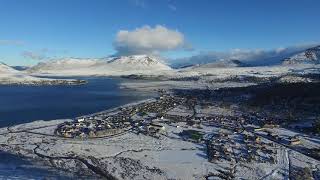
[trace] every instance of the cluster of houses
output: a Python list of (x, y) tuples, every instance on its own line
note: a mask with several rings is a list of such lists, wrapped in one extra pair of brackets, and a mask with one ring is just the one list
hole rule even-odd
[(240, 134), (236, 134), (230, 133), (224, 131), (214, 134), (205, 141), (207, 149), (207, 154), (209, 162), (221, 161), (222, 160), (231, 161), (233, 160), (237, 162), (250, 162), (252, 161), (264, 163), (266, 162), (275, 163), (275, 159), (273, 155), (277, 152), (269, 147), (273, 147), (273, 143), (267, 143), (261, 140), (261, 138), (253, 134), (246, 131)]
[(127, 117), (131, 117), (137, 114), (142, 114), (153, 113), (157, 114), (158, 117), (163, 117), (163, 113), (164, 114), (169, 110), (183, 103), (184, 103), (185, 99), (174, 96), (165, 94), (163, 94), (155, 101), (151, 102), (147, 102), (135, 105), (136, 106), (124, 107), (120, 108), (121, 113), (118, 113), (118, 115), (122, 114), (122, 115)]
[(173, 96), (167, 95), (163, 95), (159, 97), (159, 100), (154, 102), (143, 105), (141, 109), (142, 111), (147, 112), (162, 114), (175, 107), (179, 105), (184, 103), (185, 101), (185, 99), (184, 98), (180, 98)]
[(245, 122), (245, 120), (243, 117), (239, 116), (230, 116), (214, 115), (216, 116), (202, 117), (196, 117), (196, 119), (209, 126), (217, 126), (225, 129), (229, 129), (234, 131), (237, 132), (241, 132), (243, 129), (242, 124), (246, 123)]
[(137, 132), (138, 134), (142, 133), (142, 134), (151, 136), (157, 138), (161, 137), (159, 136), (161, 135), (165, 135), (167, 134), (165, 126), (162, 125), (162, 124), (154, 122), (149, 122), (151, 123), (139, 123), (137, 127)]
[(113, 119), (111, 118), (107, 121), (99, 119), (90, 119), (80, 118), (72, 122), (66, 122), (62, 124), (59, 125), (56, 131), (57, 134), (64, 137), (69, 138), (83, 138), (81, 139), (88, 138), (110, 136), (121, 133), (131, 128), (131, 123), (128, 121), (118, 121), (118, 119), (117, 118)]
[[(143, 114), (153, 113), (157, 115), (162, 114), (171, 109), (184, 102), (184, 99), (169, 95), (162, 94), (156, 101), (150, 102), (146, 102), (131, 106), (127, 107), (122, 107), (115, 113), (111, 115), (107, 113), (98, 113), (90, 116), (82, 117), (77, 119), (72, 122), (67, 122), (60, 124), (56, 130), (56, 134), (68, 138), (85, 138), (104, 137), (113, 135), (121, 133), (128, 130), (132, 128), (137, 129), (139, 133), (142, 133), (154, 136), (165, 132), (165, 127), (159, 124), (153, 122), (144, 117), (143, 118)], [(140, 119), (133, 119), (132, 117), (137, 114), (142, 115)]]
[[(231, 160), (246, 162), (254, 161), (259, 162), (268, 162), (275, 163), (274, 155), (275, 151), (269, 147), (273, 147), (273, 143), (267, 143), (261, 140), (260, 136), (255, 135), (254, 128), (251, 132), (249, 127), (245, 126), (247, 124), (245, 116), (232, 116), (214, 115), (216, 116), (200, 117), (196, 117), (196, 119), (200, 120), (202, 124), (209, 126), (214, 126), (222, 129), (216, 134), (212, 134), (205, 139), (206, 146), (208, 159), (211, 162), (222, 160), (233, 161)], [(261, 128), (268, 128), (279, 127), (274, 124), (266, 124)]]
[(266, 124), (259, 128), (255, 128), (254, 130), (255, 132), (259, 132), (260, 134), (265, 135), (265, 137), (269, 139), (278, 143), (290, 146), (293, 146), (301, 144), (301, 141), (299, 137), (297, 136), (281, 136), (278, 134), (272, 131), (272, 129), (277, 128), (281, 127), (280, 126), (276, 124), (270, 123), (266, 123)]

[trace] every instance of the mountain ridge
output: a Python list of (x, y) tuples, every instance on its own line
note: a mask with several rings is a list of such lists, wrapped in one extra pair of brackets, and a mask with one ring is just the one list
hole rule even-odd
[(285, 58), (282, 62), (282, 64), (287, 65), (297, 64), (306, 63), (316, 64), (320, 64), (320, 45), (307, 49), (304, 51), (300, 53), (294, 55), (288, 58)]
[(18, 71), (8, 65), (2, 62), (0, 62), (0, 73), (13, 73)]
[(146, 55), (134, 55), (132, 56), (123, 56), (107, 58), (99, 59), (88, 59), (70, 58), (66, 58), (39, 63), (26, 71), (32, 73), (44, 73), (51, 74), (58, 73), (56, 74), (79, 75), (124, 75), (138, 73), (145, 73), (157, 71), (167, 71), (172, 69), (161, 60), (157, 58)]

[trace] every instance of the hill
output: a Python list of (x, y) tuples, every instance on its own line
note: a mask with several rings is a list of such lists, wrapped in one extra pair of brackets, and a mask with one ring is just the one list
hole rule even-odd
[(100, 59), (88, 59), (68, 58), (50, 61), (44, 63), (40, 63), (34, 66), (27, 70), (29, 73), (38, 74), (66, 75), (115, 75), (142, 74), (151, 74), (156, 73), (160, 71), (167, 71), (172, 69), (158, 58), (145, 55), (135, 55), (133, 56), (123, 56), (110, 58)]

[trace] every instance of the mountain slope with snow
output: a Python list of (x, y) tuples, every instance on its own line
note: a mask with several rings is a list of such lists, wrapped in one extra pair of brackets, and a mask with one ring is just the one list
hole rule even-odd
[(72, 85), (84, 83), (84, 82), (76, 80), (71, 79), (69, 80), (63, 80), (47, 78), (42, 78), (31, 76), (26, 74), (21, 71), (16, 70), (13, 68), (5, 64), (0, 62), (0, 84), (4, 84), (6, 85), (10, 84), (29, 85)]
[(21, 83), (34, 82), (39, 80), (39, 78), (34, 77), (27, 75), (25, 75), (19, 71), (16, 70), (9, 66), (5, 64), (0, 62), (0, 84), (16, 84)]
[(292, 56), (283, 60), (283, 64), (285, 65), (296, 64), (306, 63), (307, 64), (320, 64), (320, 46), (315, 46), (317, 47), (310, 48), (306, 50), (305, 51)]
[(126, 70), (156, 70), (154, 71), (161, 70), (171, 70), (171, 68), (160, 60), (154, 57), (152, 57), (145, 55), (136, 55), (134, 56), (123, 56), (112, 59), (108, 64), (109, 65), (115, 67), (123, 68)]
[(34, 74), (42, 74), (74, 76), (79, 75), (98, 75), (115, 76), (119, 75), (140, 74), (152, 74), (164, 71), (169, 71), (172, 69), (160, 60), (156, 58), (145, 55), (136, 55), (134, 56), (124, 56), (106, 59), (85, 59), (67, 58), (53, 61), (49, 61), (44, 63), (40, 63), (37, 65), (27, 70), (27, 72)]
[(27, 72), (32, 73), (45, 73), (49, 74), (53, 73), (69, 71), (79, 70), (93, 66), (98, 64), (98, 60), (94, 59), (86, 59), (68, 58), (58, 60), (45, 62), (38, 63), (38, 64), (28, 69)]
[(9, 73), (15, 73), (18, 71), (9, 66), (1, 62), (0, 63), (0, 74)]

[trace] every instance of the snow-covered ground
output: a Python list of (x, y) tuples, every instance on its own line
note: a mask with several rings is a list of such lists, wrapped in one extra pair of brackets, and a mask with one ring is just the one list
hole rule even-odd
[[(233, 173), (237, 179), (288, 179), (290, 168), (305, 167), (317, 168), (317, 166), (320, 162), (283, 146), (275, 144), (266, 148), (274, 149), (275, 163), (246, 162), (236, 163), (234, 161), (220, 160), (213, 163), (208, 162), (206, 154), (205, 147), (201, 144), (185, 141), (177, 134), (189, 128), (184, 125), (174, 126), (165, 125), (167, 134), (158, 139), (141, 134), (140, 135), (130, 132), (119, 136), (107, 138), (89, 139), (84, 141), (79, 139), (67, 139), (54, 136), (53, 132), (57, 125), (62, 122), (67, 120), (55, 120), (53, 121), (40, 121), (13, 127), (0, 129), (1, 134), (0, 139), (0, 144), (8, 144), (1, 147), (2, 151), (29, 158), (39, 158), (35, 153), (45, 156), (49, 158), (40, 158), (47, 166), (51, 166), (71, 172), (78, 173), (81, 171), (91, 174), (87, 167), (74, 160), (80, 157), (85, 159), (92, 165), (97, 168), (103, 169), (108, 172), (113, 176), (122, 179), (201, 179), (209, 174), (229, 171), (230, 168), (235, 170)], [(223, 129), (206, 126), (202, 126), (202, 131), (208, 133), (219, 133)], [(296, 134), (288, 130), (279, 129), (280, 134), (291, 135)], [(237, 135), (230, 135), (229, 138), (237, 140)], [(261, 138), (267, 144), (272, 141)]]

